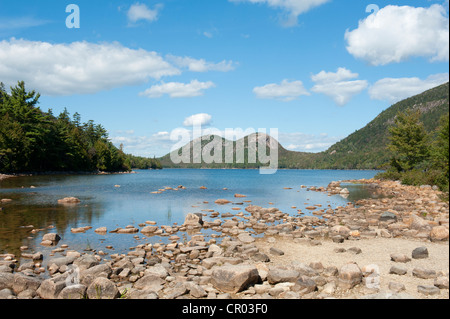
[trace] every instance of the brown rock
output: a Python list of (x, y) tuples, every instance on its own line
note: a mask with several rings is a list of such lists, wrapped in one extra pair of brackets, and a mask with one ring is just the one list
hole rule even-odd
[(98, 277), (90, 284), (86, 292), (89, 299), (114, 299), (120, 296), (120, 292), (114, 283), (108, 279), (103, 277)]
[(444, 226), (436, 226), (432, 228), (430, 236), (432, 241), (444, 241), (449, 240), (449, 231), (448, 227)]
[(215, 202), (216, 204), (223, 205), (230, 203), (232, 203), (228, 200), (224, 199), (217, 199)]
[(81, 202), (78, 198), (72, 197), (65, 197), (67, 198), (59, 199), (58, 202), (60, 204), (77, 204)]
[(340, 288), (347, 289), (351, 289), (362, 281), (362, 272), (361, 270), (356, 263), (350, 263), (345, 265), (340, 269), (339, 273), (339, 277), (338, 284)]
[(258, 282), (259, 280), (259, 276), (258, 271), (256, 267), (251, 265), (227, 265), (225, 266), (219, 267), (213, 270), (211, 280), (211, 282), (215, 288), (220, 290), (224, 292), (235, 293), (245, 290), (249, 286)]

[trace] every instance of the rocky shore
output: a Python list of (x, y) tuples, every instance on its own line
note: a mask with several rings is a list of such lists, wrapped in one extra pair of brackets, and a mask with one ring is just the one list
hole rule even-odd
[[(66, 245), (58, 246), (59, 236), (55, 232), (42, 235), (42, 245), (54, 246), (57, 254), (45, 262), (47, 266), (43, 267), (42, 253), (23, 247), (22, 256), (7, 254), (0, 255), (0, 298), (7, 299), (25, 298), (58, 299), (73, 299), (77, 298), (100, 299), (128, 298), (133, 299), (243, 299), (250, 298), (254, 299), (397, 298), (449, 298), (449, 204), (440, 199), (440, 192), (429, 186), (413, 187), (394, 182), (371, 180), (352, 181), (367, 184), (380, 194), (380, 199), (367, 199), (333, 209), (318, 205), (307, 207), (308, 213), (299, 211), (296, 217), (276, 209), (249, 205), (234, 213), (211, 211), (186, 215), (184, 225), (158, 226), (152, 221), (143, 222), (139, 227), (129, 226), (112, 230), (101, 228), (93, 230), (98, 233), (113, 232), (120, 234), (142, 234), (146, 236), (166, 236), (170, 243), (140, 244), (132, 248), (125, 254), (111, 254), (100, 251), (81, 252), (72, 250)], [(317, 191), (346, 196), (348, 190), (338, 182), (332, 182), (325, 188), (310, 187), (309, 191)], [(208, 240), (201, 232), (204, 228), (214, 230), (218, 235)], [(230, 210), (231, 201), (219, 199), (225, 210)], [(87, 226), (80, 229), (71, 229), (74, 233), (90, 231), (91, 227)], [(183, 231), (191, 235), (188, 241), (180, 237)], [(19, 263), (20, 258), (29, 260)]]

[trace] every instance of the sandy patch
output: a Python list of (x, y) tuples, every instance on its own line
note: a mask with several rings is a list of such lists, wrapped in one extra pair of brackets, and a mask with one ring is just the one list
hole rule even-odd
[[(421, 267), (439, 272), (443, 270), (448, 276), (449, 268), (449, 243), (433, 243), (407, 239), (393, 238), (381, 238), (354, 240), (348, 240), (340, 244), (325, 240), (321, 240), (322, 245), (312, 246), (308, 243), (297, 243), (291, 239), (280, 237), (272, 237), (277, 240), (273, 243), (268, 242), (266, 238), (258, 239), (255, 244), (260, 250), (268, 255), (271, 260), (267, 265), (290, 265), (294, 260), (307, 264), (314, 262), (321, 262), (324, 267), (335, 266), (339, 269), (348, 262), (356, 262), (360, 268), (367, 265), (378, 265), (380, 276), (380, 291), (389, 292), (388, 286), (390, 282), (403, 283), (406, 289), (404, 292), (413, 297), (423, 299), (430, 298), (434, 299), (438, 298), (449, 299), (449, 289), (441, 289), (439, 295), (427, 297), (417, 291), (417, 285), (434, 285), (434, 279), (422, 279), (412, 276), (413, 268)], [(394, 253), (400, 253), (411, 257), (412, 250), (421, 246), (427, 247), (430, 256), (426, 259), (413, 259), (407, 263), (398, 263), (391, 261), (390, 255)], [(357, 298), (362, 294), (371, 294), (377, 292), (372, 289), (363, 287), (353, 289), (349, 292), (336, 297), (349, 298)], [(394, 265), (403, 265), (409, 270), (406, 275), (389, 274), (390, 268)], [(356, 255), (350, 252), (338, 253), (334, 251), (337, 247), (347, 249), (353, 247), (359, 247), (363, 252)], [(280, 249), (286, 254), (280, 256), (275, 256), (268, 251), (272, 247)]]

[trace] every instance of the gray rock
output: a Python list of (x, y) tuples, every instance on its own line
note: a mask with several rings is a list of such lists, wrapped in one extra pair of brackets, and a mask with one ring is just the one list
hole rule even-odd
[(441, 289), (449, 289), (449, 278), (444, 276), (439, 276), (441, 277), (436, 278), (434, 282), (434, 286), (435, 286)]
[(419, 285), (417, 288), (419, 293), (429, 296), (427, 295), (435, 295), (440, 294), (440, 289), (437, 287), (429, 285)]
[(244, 243), (251, 243), (255, 241), (255, 239), (247, 232), (245, 232), (240, 234), (239, 233), (238, 238), (239, 240)]
[(186, 294), (188, 291), (188, 289), (181, 283), (172, 288), (168, 288), (164, 291), (166, 300), (167, 299), (175, 299)]
[(53, 278), (48, 279), (43, 281), (41, 285), (37, 291), (38, 295), (43, 299), (56, 299), (61, 291), (66, 287), (66, 281), (67, 275), (60, 275)]
[(5, 288), (0, 290), (0, 299), (9, 299), (15, 296), (12, 290), (7, 288)]
[(187, 282), (185, 285), (188, 290), (189, 290), (189, 294), (195, 298), (202, 298), (207, 296), (207, 293), (204, 288), (197, 284), (193, 282)]
[(409, 262), (412, 260), (407, 255), (403, 254), (391, 254), (390, 256), (392, 261), (396, 262), (405, 263)]
[(112, 274), (112, 268), (107, 264), (99, 264), (88, 269), (81, 271), (80, 272), (80, 283), (85, 285), (88, 286), (98, 277), (102, 277), (107, 278)]
[(252, 265), (228, 265), (224, 266), (218, 267), (212, 271), (211, 282), (215, 288), (222, 291), (222, 292), (235, 293), (245, 290), (249, 286), (254, 284), (258, 282), (260, 278), (256, 267)]
[(284, 255), (284, 252), (281, 250), (277, 248), (273, 247), (271, 247), (269, 251), (270, 251), (270, 253), (277, 256), (281, 256)]
[(298, 292), (303, 295), (303, 294), (307, 294), (312, 292), (316, 290), (317, 288), (316, 282), (314, 280), (307, 276), (300, 276), (300, 278), (296, 281), (294, 287), (293, 285), (292, 289), (294, 292)]
[(145, 270), (145, 275), (152, 275), (156, 276), (160, 278), (164, 278), (168, 276), (168, 273), (166, 269), (160, 264), (156, 264), (155, 266), (149, 267)]
[(71, 264), (78, 258), (75, 256), (65, 256), (67, 257), (63, 257), (53, 258), (48, 261), (48, 265), (56, 264), (59, 268), (60, 267), (64, 265), (66, 265), (66, 266)]
[(352, 253), (355, 254), (361, 254), (362, 252), (362, 250), (360, 248), (356, 247), (350, 247), (352, 248), (348, 248), (347, 251)]
[(14, 280), (14, 274), (13, 274), (9, 272), (0, 272), (0, 290), (13, 288), (12, 287)]
[(343, 243), (345, 239), (344, 238), (343, 236), (339, 235), (334, 235), (336, 236), (332, 236), (331, 238), (334, 243)]
[(380, 216), (379, 221), (385, 222), (389, 221), (393, 221), (395, 222), (397, 221), (397, 217), (394, 213), (390, 212), (385, 212)]
[(106, 278), (102, 277), (98, 277), (90, 284), (86, 292), (89, 299), (114, 299), (119, 297), (120, 293), (117, 287), (113, 282)]
[(257, 262), (270, 262), (270, 258), (266, 254), (259, 252), (258, 252), (252, 256), (252, 259)]
[(88, 269), (99, 264), (99, 262), (94, 256), (90, 255), (87, 254), (80, 257), (75, 260), (74, 260), (73, 264), (79, 267), (80, 271)]
[(407, 268), (399, 265), (395, 265), (391, 267), (389, 272), (390, 274), (405, 275), (407, 272)]
[(80, 284), (76, 284), (76, 285), (67, 286), (61, 290), (61, 291), (58, 296), (58, 299), (72, 300), (81, 299), (85, 299), (86, 297), (86, 293), (87, 287), (84, 285)]
[(37, 290), (41, 284), (41, 280), (35, 277), (24, 275), (20, 273), (16, 273), (15, 275), (14, 273), (12, 288), (15, 294), (19, 294), (21, 292), (28, 289)]
[(406, 289), (404, 284), (400, 283), (393, 282), (389, 282), (389, 284), (388, 286), (390, 291), (392, 291), (396, 293), (398, 293), (405, 290)]
[(270, 284), (275, 284), (283, 282), (296, 282), (300, 275), (300, 272), (294, 269), (291, 269), (279, 267), (270, 267), (268, 272), (267, 279)]
[(415, 259), (421, 259), (428, 258), (429, 254), (428, 249), (425, 247), (418, 247), (412, 251), (412, 258)]
[(139, 279), (134, 283), (134, 288), (141, 290), (156, 292), (160, 291), (163, 287), (162, 285), (166, 282), (163, 280), (158, 276), (153, 274), (148, 274), (150, 275), (146, 275)]
[(413, 276), (424, 279), (433, 279), (437, 277), (437, 275), (436, 271), (419, 267), (415, 267), (412, 272)]

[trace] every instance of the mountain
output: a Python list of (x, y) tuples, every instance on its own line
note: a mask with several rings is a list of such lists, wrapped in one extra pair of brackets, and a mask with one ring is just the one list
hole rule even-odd
[[(398, 112), (403, 112), (409, 109), (420, 111), (421, 115), (420, 119), (428, 132), (433, 132), (439, 124), (439, 118), (449, 113), (449, 82), (399, 102), (382, 112), (366, 126), (333, 145), (326, 151), (318, 153), (297, 152), (287, 150), (277, 141), (268, 135), (259, 133), (252, 134), (236, 141), (230, 141), (215, 135), (210, 135), (198, 138), (185, 145), (183, 149), (190, 152), (188, 163), (174, 164), (171, 159), (171, 153), (166, 155), (159, 159), (163, 167), (168, 168), (256, 168), (269, 165), (258, 160), (264, 155), (274, 154), (268, 151), (278, 149), (278, 168), (305, 169), (374, 169), (383, 168), (391, 156), (386, 147), (388, 143), (388, 128), (394, 124), (394, 119)], [(214, 145), (218, 151), (217, 164), (203, 159), (200, 163), (200, 158), (191, 156), (195, 148), (203, 150), (203, 154), (215, 155), (211, 152)], [(227, 149), (232, 150), (233, 159), (240, 154), (244, 153), (244, 161), (227, 163), (225, 156)], [(181, 155), (181, 148), (172, 155)], [(250, 155), (256, 156), (256, 161), (252, 161)]]

